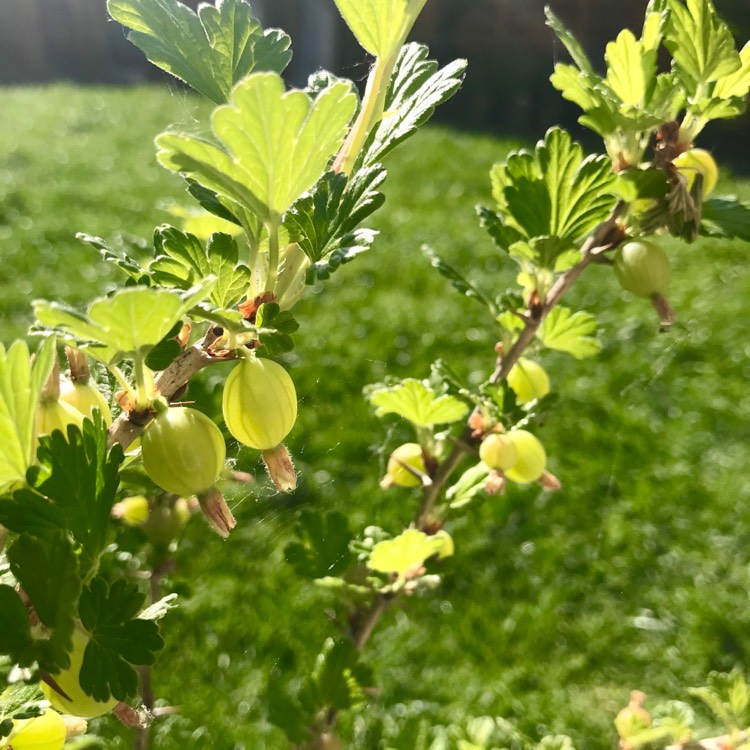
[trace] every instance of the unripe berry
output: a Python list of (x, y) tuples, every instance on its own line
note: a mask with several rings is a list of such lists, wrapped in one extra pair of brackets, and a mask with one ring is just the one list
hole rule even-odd
[(692, 148), (676, 157), (673, 161), (674, 166), (684, 175), (687, 181), (687, 189), (691, 190), (697, 174), (701, 174), (703, 178), (702, 188), (703, 196), (708, 196), (714, 189), (718, 180), (718, 167), (713, 157), (708, 151), (698, 148)]
[(141, 495), (127, 497), (115, 504), (112, 509), (112, 515), (116, 518), (120, 519), (125, 525), (133, 527), (141, 526), (148, 521), (150, 512), (149, 503), (146, 497)]
[(505, 472), (506, 477), (511, 481), (521, 484), (533, 482), (539, 479), (543, 474), (546, 463), (546, 453), (540, 441), (530, 432), (523, 430), (517, 430), (507, 433), (517, 451), (518, 459), (514, 466)]
[(627, 243), (618, 249), (614, 258), (614, 268), (615, 274), (621, 286), (626, 290), (639, 297), (648, 298), (658, 295), (664, 295), (668, 288), (671, 277), (671, 267), (668, 257), (663, 249), (657, 244), (643, 240)]
[(95, 408), (100, 411), (106, 425), (112, 425), (112, 416), (109, 406), (104, 396), (91, 381), (84, 383), (63, 380), (60, 385), (60, 400), (71, 405), (86, 417), (92, 417)]
[(84, 415), (72, 406), (64, 401), (58, 400), (41, 400), (38, 406), (35, 418), (35, 429), (37, 438), (42, 436), (51, 434), (54, 430), (61, 430), (66, 436), (68, 425), (74, 425), (82, 429)]
[(34, 718), (22, 720), (14, 720), (12, 732), (10, 738), (10, 746), (15, 750), (61, 750), (65, 742), (67, 733), (66, 725), (61, 715), (52, 709), (48, 709), (41, 715)]
[(205, 414), (187, 407), (166, 408), (147, 426), (142, 437), (142, 454), (145, 471), (158, 486), (167, 491), (182, 496), (188, 497), (207, 490), (214, 484), (223, 468), (226, 457), (226, 446), (220, 430)]
[(293, 381), (284, 368), (272, 360), (250, 355), (242, 360), (229, 374), (224, 388), (222, 405), (225, 422), (230, 433), (242, 444), (263, 451), (273, 449), (280, 445), (294, 425), (297, 415), (297, 397)]
[(68, 669), (50, 675), (70, 699), (68, 700), (46, 683), (42, 683), (41, 687), (44, 694), (54, 708), (63, 713), (83, 718), (92, 718), (100, 716), (110, 711), (118, 702), (116, 698), (112, 697), (107, 701), (100, 702), (85, 693), (80, 684), (80, 671), (83, 663), (84, 653), (90, 639), (87, 633), (76, 627), (73, 634), (73, 646), (70, 656), (71, 663)]
[(544, 368), (533, 360), (521, 357), (511, 369), (507, 377), (508, 384), (516, 394), (517, 402), (522, 405), (545, 396), (550, 392), (550, 380)]
[(513, 467), (518, 462), (518, 451), (509, 434), (492, 433), (486, 437), (482, 442), (479, 449), (479, 454), (480, 458), (489, 468), (504, 472)]
[[(405, 443), (394, 450), (389, 459), (387, 467), (387, 475), (380, 484), (385, 487), (393, 485), (407, 488), (421, 486), (423, 482), (418, 474), (425, 474), (426, 470), (422, 447), (417, 443)], [(416, 473), (412, 472), (406, 467), (411, 467)]]

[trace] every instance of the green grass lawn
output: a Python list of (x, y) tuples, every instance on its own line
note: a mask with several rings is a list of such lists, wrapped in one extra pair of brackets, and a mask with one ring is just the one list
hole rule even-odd
[[(749, 247), (741, 242), (669, 243), (675, 266), (671, 300), (681, 322), (662, 335), (649, 305), (620, 292), (607, 268), (593, 268), (571, 297), (600, 318), (603, 352), (586, 363), (551, 354), (543, 359), (559, 398), (540, 434), (564, 490), (551, 496), (527, 487), (473, 506), (450, 525), (457, 547), (438, 592), (389, 611), (366, 653), (380, 687), (361, 716), (343, 719), (351, 748), (374, 749), (372, 729), (380, 723), (396, 726), (418, 716), (440, 724), (469, 715), (504, 715), (530, 734), (571, 733), (579, 748), (607, 750), (616, 744), (611, 720), (636, 686), (652, 699), (687, 698), (686, 687), (702, 683), (709, 670), (750, 667), (750, 554), (744, 551), (750, 535), (750, 364), (746, 304), (750, 294)], [(299, 305), (297, 347), (289, 360), (301, 400), (300, 418), (289, 443), (302, 473), (301, 488), (291, 497), (272, 496), (263, 488), (235, 501), (239, 527), (227, 543), (210, 533), (200, 518), (191, 523), (166, 588), (180, 592), (180, 606), (164, 621), (168, 646), (154, 673), (156, 694), (183, 711), (155, 725), (155, 748), (285, 748), (284, 736), (268, 722), (264, 696), (270, 680), (295, 683), (310, 670), (317, 646), (336, 631), (326, 615), (330, 596), (297, 579), (282, 555), (300, 508), (311, 505), (345, 512), (353, 529), (376, 523), (396, 532), (413, 514), (409, 493), (378, 489), (386, 454), (409, 434), (397, 422), (376, 420), (361, 395), (363, 387), (388, 375), (425, 377), (438, 356), (476, 383), (493, 368), (495, 331), (481, 307), (460, 297), (425, 263), (419, 247), (426, 242), (493, 295), (514, 284), (514, 271), (479, 228), (473, 207), (489, 200), (488, 168), (516, 144), (434, 127), (403, 147), (388, 163), (387, 204), (374, 221), (381, 234), (372, 252), (348, 266)], [(183, 93), (160, 89), (86, 90), (62, 87), (0, 91), (0, 341), (7, 344), (31, 323), (29, 301), (37, 296), (81, 304), (118, 280), (74, 235), (80, 230), (122, 243), (149, 237), (155, 226), (170, 220), (164, 204), (188, 201), (179, 181), (155, 164), (152, 139), (173, 122), (194, 130), (206, 111)], [(208, 372), (194, 390), (203, 403), (218, 399), (223, 375)], [(113, 719), (95, 725), (114, 747), (128, 746)], [(718, 189), (750, 198), (750, 184), (725, 177)], [(241, 462), (255, 468), (254, 457), (234, 451)]]

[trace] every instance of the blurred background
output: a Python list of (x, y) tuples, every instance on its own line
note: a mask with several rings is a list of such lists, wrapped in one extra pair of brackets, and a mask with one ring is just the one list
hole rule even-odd
[[(595, 61), (601, 60), (606, 45), (624, 25), (638, 30), (646, 0), (437, 0), (429, 1), (414, 31), (414, 38), (427, 43), (438, 60), (444, 63), (460, 56), (470, 61), (468, 78), (460, 96), (440, 112), (441, 119), (461, 128), (536, 139), (553, 122), (576, 130), (577, 109), (560, 98), (547, 81), (555, 62), (566, 54), (544, 23), (543, 7), (547, 2), (579, 38)], [(15, 85), (64, 80), (86, 84), (129, 84), (164, 78), (124, 37), (121, 27), (107, 20), (105, 0), (0, 0), (0, 84)], [(292, 84), (302, 84), (310, 72), (321, 66), (359, 82), (365, 79), (369, 62), (339, 19), (333, 0), (254, 0), (252, 9), (265, 26), (282, 26), (292, 37), (296, 54), (288, 72)], [(727, 124), (714, 125), (704, 136), (702, 145), (713, 150), (720, 159), (745, 170), (750, 169), (749, 117)], [(718, 11), (728, 21), (741, 44), (750, 37), (750, 3), (746, 0), (715, 0)], [(193, 8), (199, 0), (185, 0)]]

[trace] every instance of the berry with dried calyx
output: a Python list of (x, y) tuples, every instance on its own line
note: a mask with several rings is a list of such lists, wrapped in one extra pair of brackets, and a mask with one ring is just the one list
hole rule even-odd
[(521, 357), (511, 369), (507, 377), (507, 382), (516, 395), (517, 402), (523, 405), (547, 395), (550, 390), (550, 382), (549, 377), (543, 367), (533, 360)]
[(479, 449), (479, 454), (480, 458), (489, 468), (503, 472), (513, 467), (518, 462), (518, 452), (514, 443), (509, 434), (505, 433), (493, 433), (484, 438)]
[(614, 268), (615, 274), (621, 286), (627, 291), (639, 297), (650, 298), (656, 295), (663, 295), (667, 292), (671, 276), (671, 267), (668, 257), (663, 249), (658, 245), (652, 242), (643, 240), (629, 242), (617, 249), (614, 259)]
[(713, 192), (718, 180), (718, 167), (711, 153), (701, 148), (692, 148), (680, 154), (674, 158), (673, 163), (680, 173), (686, 178), (688, 191), (690, 191), (698, 174), (702, 175), (702, 193), (704, 197)]
[(543, 474), (546, 464), (546, 453), (542, 444), (532, 433), (524, 430), (515, 430), (507, 434), (516, 449), (518, 458), (513, 467), (505, 471), (505, 475), (509, 480), (521, 484), (531, 483), (538, 480)]
[(270, 450), (279, 446), (295, 424), (297, 413), (297, 397), (293, 381), (282, 366), (271, 360), (250, 354), (239, 363), (228, 376), (223, 393), (222, 406), (225, 422), (230, 433), (242, 444), (263, 451)]
[(393, 485), (409, 488), (421, 486), (423, 482), (423, 478), (426, 474), (426, 469), (422, 447), (417, 443), (405, 443), (394, 450), (389, 458), (386, 475), (381, 482), (381, 487), (387, 488)]
[(144, 431), (142, 437), (142, 454), (145, 471), (155, 484), (167, 491), (185, 497), (195, 495), (208, 489), (215, 483), (224, 467), (226, 456), (226, 446), (221, 432), (211, 419), (201, 412), (188, 407), (167, 407), (156, 405), (161, 410)]

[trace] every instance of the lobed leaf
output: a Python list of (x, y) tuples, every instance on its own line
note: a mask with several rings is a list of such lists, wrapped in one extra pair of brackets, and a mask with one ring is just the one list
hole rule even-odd
[(107, 7), (112, 18), (131, 30), (127, 38), (147, 55), (149, 60), (218, 104), (226, 103), (233, 85), (254, 71), (282, 72), (291, 60), (290, 38), (282, 32), (273, 30), (264, 33), (258, 20), (253, 16), (250, 4), (242, 0), (218, 0), (217, 4), (201, 4), (196, 12), (177, 0), (108, 0)]
[(411, 43), (403, 47), (396, 63), (385, 102), (385, 114), (368, 138), (363, 150), (361, 164), (366, 167), (376, 164), (387, 154), (410, 137), (433, 116), (436, 107), (449, 100), (459, 89), (463, 81), (467, 65), (467, 60), (456, 60), (441, 69), (436, 61), (428, 59), (429, 51), (425, 45)]
[(231, 103), (215, 110), (212, 120), (213, 131), (224, 148), (189, 135), (166, 133), (157, 137), (158, 159), (167, 168), (184, 174), (217, 194), (237, 203), (256, 214), (263, 221), (277, 221), (299, 196), (313, 186), (343, 142), (357, 105), (356, 97), (347, 83), (337, 82), (313, 99), (299, 89), (286, 92), (282, 78), (277, 73), (257, 73), (240, 82), (232, 91)]
[(702, 218), (703, 222), (701, 228), (702, 233), (712, 236), (726, 238), (737, 238), (750, 242), (750, 203), (741, 202), (734, 196), (724, 196), (719, 198), (711, 198), (704, 201), (702, 205)]
[(349, 545), (352, 538), (346, 517), (337, 511), (324, 514), (306, 511), (301, 514), (295, 529), (298, 540), (288, 545), (285, 549), (286, 562), (293, 566), (298, 575), (313, 579), (339, 575), (349, 567), (351, 560)]
[(119, 578), (110, 586), (102, 577), (97, 577), (84, 589), (80, 598), (79, 613), (82, 624), (91, 634), (91, 640), (87, 644), (80, 673), (80, 683), (84, 691), (98, 701), (106, 701), (112, 696), (123, 702), (134, 695), (138, 688), (138, 676), (132, 665), (153, 665), (156, 652), (163, 648), (164, 642), (154, 621), (137, 617), (145, 598), (136, 585)]
[(442, 276), (450, 281), (452, 285), (458, 292), (467, 297), (475, 299), (490, 311), (493, 315), (497, 315), (497, 309), (493, 302), (486, 297), (472, 284), (467, 280), (457, 271), (436, 254), (433, 250), (426, 246), (421, 249), (432, 267), (436, 269)]
[(91, 566), (95, 565), (105, 545), (109, 516), (119, 484), (119, 469), (124, 457), (119, 445), (108, 451), (106, 426), (99, 415), (95, 413), (94, 420), (85, 419), (82, 431), (75, 426), (69, 426), (66, 436), (60, 430), (41, 438), (38, 453), (39, 466), (32, 469), (28, 475), (34, 489), (17, 491), (8, 505), (0, 504), (0, 522), (18, 532), (37, 529), (39, 537), (44, 537), (53, 525), (71, 534), (81, 548), (80, 563), (83, 574), (88, 573)]
[(175, 287), (186, 290), (199, 283), (207, 277), (213, 276), (215, 280), (209, 298), (219, 309), (231, 309), (247, 291), (250, 281), (250, 268), (239, 263), (239, 249), (236, 241), (230, 234), (216, 233), (211, 235), (205, 247), (195, 235), (167, 226), (161, 226), (155, 231), (154, 244), (157, 255), (148, 267), (157, 285)]
[(406, 574), (422, 565), (428, 558), (438, 553), (443, 543), (443, 538), (434, 536), (430, 536), (416, 529), (409, 529), (393, 539), (380, 542), (374, 546), (367, 562), (369, 568), (377, 572), (397, 575), (399, 579), (404, 579)]
[(358, 228), (360, 223), (382, 206), (385, 198), (377, 189), (385, 179), (386, 172), (380, 164), (360, 170), (349, 180), (344, 173), (327, 172), (316, 184), (310, 192), (301, 196), (284, 216), (284, 225), (290, 236), (290, 241), (297, 243), (311, 263), (306, 276), (306, 283), (311, 284), (318, 280), (326, 280), (341, 265), (350, 261), (370, 248), (377, 234), (374, 230)]
[(53, 535), (47, 536), (42, 540), (25, 533), (21, 534), (8, 550), (10, 570), (28, 597), (41, 622), (51, 630), (51, 634), (44, 644), (44, 657), (38, 657), (44, 669), (68, 665), (74, 627), (74, 614), (82, 586), (77, 555), (65, 530), (59, 530)]
[[(508, 242), (515, 237), (531, 241), (531, 249), (545, 266), (554, 269), (554, 261), (562, 252), (577, 247), (590, 232), (608, 216), (615, 202), (616, 177), (606, 156), (584, 158), (582, 147), (573, 141), (567, 131), (552, 127), (547, 133), (543, 142), (539, 142), (533, 154), (523, 151), (512, 153), (505, 163), (496, 165), (491, 172), (493, 194), (500, 208), (500, 216), (484, 216), (485, 221), (490, 219), (491, 234), (500, 242)], [(544, 259), (538, 251), (543, 247), (545, 251), (554, 248)]]
[(669, 13), (664, 32), (664, 44), (672, 56), (674, 69), (679, 79), (690, 95), (699, 94), (704, 86), (737, 72), (742, 64), (729, 28), (719, 17), (711, 0), (671, 0), (668, 4)]
[(92, 303), (86, 315), (68, 306), (39, 299), (33, 303), (37, 319), (43, 326), (56, 331), (86, 350), (88, 354), (106, 365), (113, 365), (127, 358), (146, 357), (151, 349), (157, 345), (187, 312), (212, 292), (215, 282), (214, 277), (209, 277), (181, 294), (170, 290), (142, 287), (126, 288), (109, 297), (99, 298)]
[(376, 415), (380, 417), (393, 413), (399, 415), (419, 427), (427, 427), (459, 421), (465, 417), (468, 411), (468, 405), (452, 395), (438, 395), (428, 383), (414, 379), (404, 379), (394, 386), (382, 386), (371, 389), (368, 394), (368, 399), (376, 408)]
[(537, 334), (542, 343), (548, 348), (567, 353), (578, 359), (583, 359), (596, 355), (601, 349), (601, 343), (595, 338), (598, 325), (595, 317), (583, 311), (574, 312), (568, 308), (557, 306), (551, 310), (543, 322)]
[(315, 706), (338, 710), (345, 710), (358, 707), (365, 703), (366, 697), (362, 684), (372, 679), (369, 671), (358, 664), (359, 653), (351, 639), (336, 639), (328, 638), (324, 644), (321, 652), (317, 657), (315, 667), (311, 675), (311, 685), (316, 697)]

